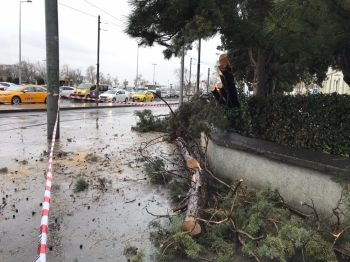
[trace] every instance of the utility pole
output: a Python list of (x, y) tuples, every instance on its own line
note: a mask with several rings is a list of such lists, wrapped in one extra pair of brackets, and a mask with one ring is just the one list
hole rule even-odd
[(179, 105), (180, 107), (183, 102), (183, 90), (184, 74), (184, 59), (185, 55), (184, 46), (183, 47), (181, 61), (181, 69), (180, 84), (180, 88), (179, 101)]
[(138, 86), (138, 69), (139, 55), (139, 45), (138, 43), (137, 56), (137, 69), (136, 73), (135, 88), (139, 87)]
[(155, 66), (158, 64), (151, 64), (154, 66), (153, 77), (153, 81), (152, 85), (155, 85), (154, 78), (155, 80)]
[(189, 90), (187, 91), (192, 91), (190, 90), (191, 88), (191, 70), (192, 62), (192, 58), (190, 58), (190, 64), (189, 79)]
[(97, 56), (97, 75), (96, 80), (97, 78), (96, 89), (96, 100), (97, 98), (96, 102), (98, 106), (99, 103), (99, 99), (98, 101), (99, 97), (99, 61), (100, 45), (100, 16), (98, 16), (98, 39)]
[(208, 68), (208, 74), (207, 87), (207, 94), (209, 91), (209, 82), (210, 72), (210, 68)]
[(201, 37), (199, 40), (198, 55), (197, 73), (197, 80), (196, 93), (199, 93), (199, 89), (200, 75), (200, 64), (201, 48)]
[[(59, 94), (59, 43), (58, 20), (58, 13), (57, 0), (45, 0), (45, 12), (46, 34), (46, 52), (47, 74), (47, 89), (49, 93)], [(57, 116), (58, 120), (55, 139), (59, 139), (60, 133), (60, 127), (58, 106), (58, 102), (59, 96), (47, 95), (47, 139), (53, 139), (53, 132)]]

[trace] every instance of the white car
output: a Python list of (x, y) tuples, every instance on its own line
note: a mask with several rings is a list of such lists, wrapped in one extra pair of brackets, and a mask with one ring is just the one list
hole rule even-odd
[(116, 89), (112, 89), (114, 90), (109, 90), (105, 92), (98, 96), (102, 100), (106, 100), (114, 102), (118, 101), (119, 102), (127, 102), (129, 99), (129, 92), (124, 90)]
[(62, 86), (60, 87), (59, 88), (59, 93), (60, 95), (69, 96), (74, 92), (76, 88), (74, 87), (66, 86)]
[(4, 90), (6, 90), (10, 87), (14, 87), (19, 88), (19, 85), (14, 84), (9, 82), (0, 82), (0, 86), (4, 87)]

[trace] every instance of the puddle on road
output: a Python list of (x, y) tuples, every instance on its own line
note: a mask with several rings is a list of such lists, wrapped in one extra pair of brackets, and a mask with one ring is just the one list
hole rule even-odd
[[(150, 230), (148, 224), (155, 218), (147, 213), (145, 208), (155, 214), (164, 214), (171, 208), (168, 195), (164, 187), (149, 184), (149, 181), (144, 179), (146, 175), (143, 171), (143, 163), (135, 161), (141, 156), (138, 150), (141, 144), (161, 135), (156, 133), (139, 134), (130, 130), (130, 124), (126, 125), (119, 121), (111, 121), (100, 116), (98, 127), (96, 129), (96, 119), (82, 119), (76, 126), (87, 128), (83, 132), (79, 127), (73, 130), (61, 132), (61, 139), (56, 142), (54, 164), (49, 224), (48, 254), (47, 261), (128, 261), (123, 253), (124, 247), (129, 244), (145, 250), (147, 261), (152, 261), (153, 247), (149, 239)], [(0, 213), (0, 262), (35, 260), (41, 216), (41, 206), (45, 185), (45, 175), (48, 161), (46, 153), (51, 143), (37, 137), (46, 137), (46, 129), (38, 126), (36, 129), (15, 131), (5, 143), (10, 152), (0, 161), (0, 168), (8, 167), (8, 174), (0, 174), (0, 188), (2, 199)], [(160, 152), (173, 152), (174, 145), (164, 142), (148, 147), (149, 154), (156, 154)], [(72, 192), (78, 177), (83, 177), (89, 184), (89, 188), (85, 191), (77, 193)], [(98, 178), (104, 178), (113, 182), (102, 190), (99, 186)], [(94, 162), (84, 161), (87, 154), (98, 155), (98, 161)], [(29, 162), (24, 165), (23, 160)]]

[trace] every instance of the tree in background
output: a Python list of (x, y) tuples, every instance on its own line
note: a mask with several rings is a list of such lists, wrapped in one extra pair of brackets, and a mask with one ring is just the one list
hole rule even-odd
[(96, 74), (95, 67), (91, 65), (92, 66), (89, 66), (86, 70), (86, 74), (85, 72), (86, 76), (85, 77), (87, 81), (91, 83), (95, 83), (96, 79)]
[[(199, 39), (209, 39), (218, 33), (221, 35), (222, 44), (219, 49), (228, 53), (231, 62), (235, 73), (235, 79), (246, 83), (250, 82), (256, 96), (265, 96), (273, 93), (292, 89), (293, 85), (301, 81), (310, 82), (316, 74), (319, 82), (324, 80), (326, 71), (332, 63), (328, 56), (321, 57), (311, 52), (304, 51), (304, 47), (297, 34), (291, 42), (277, 38), (273, 31), (266, 29), (271, 26), (271, 21), (284, 21), (287, 15), (276, 12), (275, 7), (277, 1), (285, 5), (284, 11), (288, 13), (294, 11), (288, 6), (291, 1), (279, 0), (209, 0), (197, 1), (179, 0), (175, 1), (159, 0), (157, 1), (128, 1), (134, 10), (127, 19), (126, 33), (132, 37), (137, 38), (138, 42), (144, 45), (152, 46), (156, 43), (166, 47), (163, 52), (165, 59), (180, 55), (183, 45), (186, 50), (193, 49), (193, 43)], [(333, 16), (329, 16), (328, 23), (332, 22)], [(294, 4), (306, 2), (304, 1), (293, 1)], [(308, 0), (307, 2), (318, 2), (315, 0)], [(331, 3), (334, 0), (322, 0)], [(342, 55), (347, 53), (343, 50)], [(284, 28), (288, 33), (288, 28)], [(314, 49), (318, 47), (313, 45)]]
[(2, 77), (0, 77), (0, 81), (3, 82), (4, 81)]
[(43, 79), (45, 82), (45, 80), (47, 76), (46, 63), (44, 62), (37, 61), (35, 65), (37, 77)]
[[(9, 75), (6, 79), (6, 82), (13, 83), (13, 78), (10, 76)], [(1, 81), (3, 81), (2, 79)]]
[(142, 77), (142, 74), (140, 74), (137, 76), (138, 77), (134, 79), (134, 86), (137, 87), (141, 81)]
[(119, 82), (117, 77), (115, 77), (114, 79), (113, 77), (113, 82), (115, 87), (118, 87), (119, 86)]
[(293, 49), (288, 50), (302, 52), (304, 59), (314, 58), (315, 62), (313, 66), (316, 67), (323, 63), (325, 67), (331, 66), (335, 69), (340, 69), (343, 73), (345, 82), (350, 86), (350, 36), (348, 33), (350, 29), (350, 5), (348, 1), (332, 0), (307, 0), (303, 1), (299, 0), (293, 1), (275, 0), (274, 11), (267, 24), (266, 31), (273, 33), (275, 39), (283, 44), (292, 42)]

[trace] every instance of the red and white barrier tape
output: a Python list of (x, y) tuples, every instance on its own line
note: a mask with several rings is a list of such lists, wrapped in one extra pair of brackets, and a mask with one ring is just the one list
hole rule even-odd
[(50, 203), (51, 190), (52, 180), (52, 164), (53, 154), (55, 143), (56, 133), (59, 115), (60, 101), (60, 96), (58, 99), (58, 109), (55, 123), (52, 137), (51, 150), (50, 148), (49, 162), (47, 170), (46, 179), (46, 183), (44, 196), (44, 200), (42, 204), (42, 214), (38, 247), (37, 252), (37, 257), (36, 262), (46, 262), (46, 252), (48, 233), (48, 222)]
[[(133, 102), (120, 102), (116, 101), (99, 99), (95, 98), (86, 98), (78, 96), (74, 96), (70, 95), (70, 96), (60, 94), (60, 97), (64, 97), (74, 99), (92, 101), (105, 102), (107, 103), (120, 104), (138, 106), (143, 106), (160, 107), (164, 107), (168, 106), (169, 105), (164, 104), (152, 104)], [(178, 104), (168, 104), (170, 105), (169, 106), (174, 107), (178, 106), (180, 104), (176, 103)], [(57, 93), (55, 93), (51, 92), (53, 93), (48, 93), (48, 94), (53, 96), (57, 96)]]

